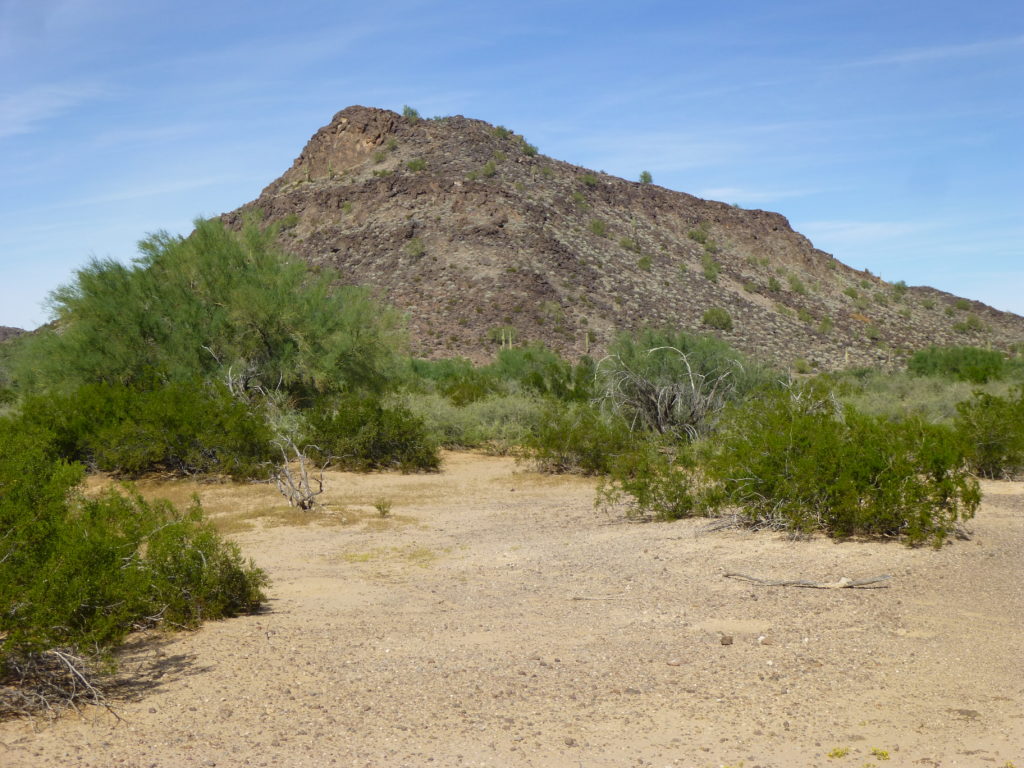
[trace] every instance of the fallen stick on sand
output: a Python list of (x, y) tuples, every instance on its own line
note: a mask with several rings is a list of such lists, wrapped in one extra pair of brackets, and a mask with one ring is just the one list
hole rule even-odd
[[(867, 579), (853, 580), (847, 577), (843, 577), (834, 582), (814, 582), (806, 580), (766, 580), (739, 573), (730, 572), (724, 574), (725, 577), (739, 579), (765, 586), (789, 586), (822, 589), (832, 589), (865, 587), (888, 580), (893, 577), (887, 574)], [(885, 584), (883, 588), (889, 586)]]

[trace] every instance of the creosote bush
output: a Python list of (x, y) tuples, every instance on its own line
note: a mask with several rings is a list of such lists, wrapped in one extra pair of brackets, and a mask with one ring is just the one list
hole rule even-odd
[(425, 471), (436, 471), (441, 464), (436, 444), (429, 434), (423, 421), (402, 405), (385, 406), (375, 397), (352, 395), (312, 409), (304, 414), (306, 451), (310, 457), (346, 469), (361, 471), (396, 468), (404, 472)]
[(103, 471), (134, 477), (155, 470), (184, 474), (222, 474), (238, 479), (262, 477), (271, 457), (269, 443), (272, 434), (261, 410), (234, 398), (223, 383), (173, 382), (151, 387), (104, 384), (83, 385), (69, 394), (31, 395), (24, 400), (20, 412), (23, 423), (48, 432), (61, 457)]
[(165, 502), (148, 502), (132, 491), (110, 490), (97, 497), (85, 497), (76, 490), (84, 474), (83, 466), (61, 459), (50, 433), (17, 419), (0, 419), (0, 529), (5, 532), (0, 542), (0, 715), (31, 711), (94, 696), (88, 665), (74, 666), (86, 679), (72, 677), (69, 665), (80, 665), (79, 658), (104, 656), (134, 629), (163, 623), (169, 626), (194, 627), (202, 621), (253, 611), (263, 603), (264, 573), (243, 560), (236, 546), (221, 539), (204, 517), (197, 501), (184, 513)]
[(807, 533), (819, 530), (836, 537), (867, 535), (902, 537), (910, 545), (926, 541), (940, 546), (961, 521), (972, 517), (981, 499), (978, 484), (967, 472), (963, 444), (952, 429), (911, 416), (897, 422), (862, 414), (849, 407), (843, 408), (829, 396), (812, 388), (793, 388), (757, 398), (737, 407), (727, 418), (705, 466), (711, 478), (720, 484), (728, 500), (751, 525)]
[(728, 311), (723, 308), (717, 307), (712, 307), (704, 311), (702, 318), (702, 323), (707, 326), (718, 330), (729, 331), (733, 330), (733, 323), (732, 318)]
[(916, 351), (907, 362), (907, 368), (911, 373), (921, 376), (941, 376), (981, 384), (1004, 377), (1006, 362), (1004, 355), (998, 351), (966, 346), (956, 347), (932, 347)]
[(972, 398), (957, 405), (956, 427), (966, 444), (972, 467), (981, 476), (993, 478), (1016, 477), (1024, 470), (1024, 387), (1016, 387), (1005, 398), (984, 392), (975, 392)]

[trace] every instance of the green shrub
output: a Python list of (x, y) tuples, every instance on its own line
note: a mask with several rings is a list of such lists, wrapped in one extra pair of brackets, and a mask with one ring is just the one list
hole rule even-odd
[(1006, 368), (1006, 362), (1002, 352), (967, 346), (953, 347), (941, 347), (933, 346), (915, 352), (907, 362), (907, 368), (911, 373), (921, 376), (943, 376), (963, 381), (981, 383), (1002, 378)]
[(978, 316), (972, 313), (968, 315), (964, 321), (954, 323), (953, 330), (959, 333), (965, 334), (983, 332), (988, 330), (987, 326)]
[(646, 517), (666, 521), (690, 517), (715, 514), (723, 499), (718, 485), (708, 483), (702, 479), (692, 450), (684, 446), (667, 446), (656, 440), (645, 440), (637, 443), (632, 449), (617, 456), (611, 463), (609, 475), (603, 478), (598, 488), (596, 505), (607, 508), (625, 501), (628, 505), (626, 514), (632, 517)]
[(586, 174), (582, 176), (581, 175), (580, 180), (583, 185), (589, 187), (594, 187), (597, 185), (598, 181), (597, 177), (592, 174)]
[(490, 394), (460, 406), (439, 393), (405, 394), (400, 401), (409, 411), (422, 420), (432, 439), (443, 447), (453, 449), (481, 448), (490, 453), (503, 455), (516, 452), (541, 425), (547, 407), (544, 400), (533, 394)]
[(513, 132), (509, 129), (500, 125), (495, 127), (491, 131), (492, 135), (499, 139), (503, 139), (507, 138), (512, 135)]
[(704, 311), (702, 318), (703, 325), (719, 330), (730, 331), (733, 329), (733, 322), (730, 313), (723, 308), (717, 307), (712, 307)]
[(802, 295), (807, 295), (807, 288), (798, 276), (790, 274), (787, 278), (791, 290), (796, 293)]
[(627, 423), (616, 414), (604, 413), (591, 405), (578, 403), (567, 405), (553, 403), (548, 406), (536, 431), (529, 435), (524, 446), (526, 455), (533, 460), (541, 471), (556, 473), (607, 474), (618, 456), (631, 450), (638, 438), (631, 432)]
[(709, 234), (704, 224), (701, 224), (700, 226), (690, 229), (687, 234), (690, 239), (703, 245), (708, 242)]
[(606, 237), (608, 231), (607, 224), (604, 220), (595, 218), (590, 221), (590, 231), (594, 234), (600, 237)]
[(648, 184), (652, 183), (653, 179), (652, 174), (648, 171), (645, 170), (640, 173), (639, 180), (641, 184)]
[(905, 296), (909, 289), (905, 281), (901, 280), (895, 283), (890, 287), (896, 299), (899, 300)]
[(39, 696), (25, 692), (25, 701), (43, 701), (52, 694), (73, 701), (75, 692), (61, 689), (68, 684), (66, 671), (46, 662), (55, 648), (90, 656), (114, 648), (131, 630), (164, 622), (171, 626), (193, 627), (202, 621), (254, 610), (264, 601), (265, 574), (243, 560), (236, 546), (222, 540), (204, 519), (197, 501), (186, 513), (177, 512), (168, 502), (148, 503), (135, 493), (112, 491), (87, 499), (76, 490), (84, 469), (59, 457), (51, 435), (25, 422), (0, 419), (0, 530), (5, 531), (0, 543), (0, 685), (36, 686)]
[(1024, 468), (1024, 388), (1015, 388), (1005, 398), (982, 392), (975, 392), (971, 400), (957, 404), (956, 428), (967, 444), (972, 467), (980, 476), (996, 478), (1017, 476)]
[(412, 107), (408, 105), (404, 105), (402, 112), (403, 116), (411, 122), (417, 122), (420, 118), (420, 114), (417, 110)]
[(413, 237), (407, 241), (404, 247), (404, 250), (407, 255), (413, 258), (418, 258), (424, 255), (426, 251), (426, 247), (422, 239), (418, 237)]
[(637, 266), (640, 270), (645, 271), (650, 271), (652, 267), (653, 261), (650, 255), (644, 255), (639, 258), (637, 262)]
[(850, 286), (844, 289), (843, 293), (853, 299), (857, 299), (859, 296), (859, 292), (854, 286)]
[(958, 310), (963, 311), (967, 311), (971, 309), (971, 303), (967, 299), (961, 298), (957, 298), (954, 303), (954, 307)]
[(532, 157), (538, 154), (538, 147), (528, 142), (524, 137), (520, 137), (519, 140), (520, 148), (525, 156)]
[(898, 422), (867, 416), (851, 408), (840, 409), (830, 397), (809, 387), (770, 394), (737, 407), (723, 426), (707, 465), (710, 476), (721, 483), (730, 502), (738, 506), (751, 525), (807, 533), (818, 530), (839, 538), (857, 535), (902, 536), (910, 545), (929, 540), (939, 546), (960, 521), (972, 517), (981, 499), (977, 483), (966, 471), (963, 445), (954, 430), (913, 417)]
[(48, 432), (60, 455), (106, 472), (136, 476), (156, 470), (185, 474), (225, 474), (239, 479), (263, 476), (270, 458), (271, 433), (261, 409), (234, 398), (223, 385), (178, 382), (149, 389), (110, 384), (86, 385), (67, 395), (29, 396), (20, 408), (24, 423)]
[(330, 462), (341, 468), (358, 471), (397, 468), (404, 472), (437, 470), (440, 464), (436, 443), (432, 440), (423, 421), (403, 406), (387, 407), (374, 397), (350, 395), (338, 400), (315, 407), (305, 414), (305, 439), (310, 456), (322, 462)]
[(801, 308), (797, 310), (797, 319), (804, 323), (812, 323), (814, 319), (813, 315), (806, 309)]
[(422, 158), (414, 158), (406, 163), (407, 169), (414, 172), (418, 172), (423, 170), (427, 167), (426, 161)]
[(771, 292), (777, 292), (781, 291), (781, 285), (775, 276), (770, 276), (768, 284), (768, 290)]
[(702, 270), (705, 278), (712, 282), (717, 282), (721, 267), (720, 263), (709, 253), (705, 252), (702, 256)]
[(495, 176), (497, 172), (497, 167), (494, 160), (490, 160), (480, 169), (480, 175), (487, 179)]
[(818, 331), (823, 334), (827, 334), (833, 330), (834, 326), (834, 321), (828, 316), (824, 316), (821, 320), (818, 326)]

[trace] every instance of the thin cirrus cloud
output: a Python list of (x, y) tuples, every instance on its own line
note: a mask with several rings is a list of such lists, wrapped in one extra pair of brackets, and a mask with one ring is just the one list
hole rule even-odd
[(1017, 48), (1024, 48), (1024, 35), (1013, 37), (996, 39), (971, 43), (917, 48), (880, 55), (852, 62), (847, 66), (858, 67), (865, 67), (879, 65), (935, 61), (982, 56)]
[(95, 85), (69, 85), (43, 85), (17, 93), (0, 96), (0, 139), (34, 132), (47, 122), (72, 111), (76, 108), (103, 95), (103, 89)]

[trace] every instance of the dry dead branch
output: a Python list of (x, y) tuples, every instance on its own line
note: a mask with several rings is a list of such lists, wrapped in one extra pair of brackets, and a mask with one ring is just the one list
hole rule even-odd
[(842, 577), (838, 580), (833, 582), (814, 582), (807, 580), (767, 580), (739, 573), (729, 572), (722, 575), (727, 578), (733, 578), (765, 586), (787, 586), (822, 589), (859, 588), (885, 588), (889, 585), (872, 586), (893, 578), (891, 575), (885, 574), (867, 579), (853, 580), (847, 577)]
[[(324, 472), (328, 462), (326, 461), (318, 467), (318, 476), (311, 477), (310, 470), (311, 459), (307, 456), (305, 451), (299, 448), (290, 437), (279, 437), (273, 443), (281, 452), (284, 461), (277, 467), (273, 476), (278, 489), (288, 501), (289, 505), (307, 511), (313, 509), (317, 504), (316, 497), (324, 492)], [(313, 489), (314, 482), (317, 487)]]
[(120, 719), (110, 707), (104, 695), (95, 682), (98, 676), (95, 664), (66, 649), (51, 649), (42, 652), (5, 658), (5, 678), (0, 680), (0, 719), (11, 716), (33, 716), (41, 714), (55, 716), (68, 707), (77, 708), (82, 703), (97, 704), (105, 707)]

